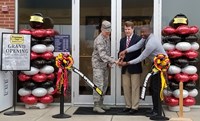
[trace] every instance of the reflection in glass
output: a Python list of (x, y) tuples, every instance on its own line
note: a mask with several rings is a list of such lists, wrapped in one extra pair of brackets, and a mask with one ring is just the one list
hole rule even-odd
[[(100, 32), (100, 30), (101, 22), (104, 20), (109, 20), (110, 22), (111, 16), (111, 1), (109, 0), (81, 0), (80, 3), (80, 47), (80, 71), (83, 73), (92, 81), (93, 77), (92, 66), (91, 61), (91, 57), (93, 50), (93, 42), (94, 40)], [(92, 95), (93, 90), (86, 84), (82, 78), (80, 78), (79, 85), (79, 94), (82, 95)], [(108, 89), (108, 93), (106, 94), (110, 94), (110, 89)]]
[[(153, 14), (153, 0), (122, 0), (122, 25), (121, 23), (122, 29), (122, 37), (124, 37), (123, 26), (125, 21), (132, 21), (134, 23), (134, 27), (135, 31), (134, 32), (139, 35), (140, 35), (140, 28), (144, 25), (148, 25), (152, 27), (153, 27), (153, 20), (152, 22)], [(143, 72), (141, 76), (141, 84), (142, 86), (145, 77), (150, 69), (151, 62), (147, 59), (143, 62)], [(121, 86), (121, 90), (123, 90), (122, 85)], [(120, 95), (123, 95), (123, 91), (121, 91), (122, 94)], [(149, 94), (147, 91), (147, 95)]]

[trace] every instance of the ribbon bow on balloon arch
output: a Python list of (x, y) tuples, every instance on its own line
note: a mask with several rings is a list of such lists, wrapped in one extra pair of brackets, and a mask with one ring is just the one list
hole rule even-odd
[(167, 86), (166, 81), (164, 74), (166, 72), (170, 65), (170, 61), (168, 57), (169, 56), (167, 56), (163, 54), (158, 54), (158, 55), (154, 57), (154, 64), (151, 72), (147, 74), (147, 75), (144, 82), (141, 95), (141, 99), (144, 99), (145, 97), (146, 88), (149, 78), (153, 75), (159, 72), (160, 72), (161, 82), (160, 98), (162, 100), (164, 99), (163, 92), (164, 88), (168, 87)]
[(78, 68), (73, 67), (74, 62), (72, 56), (67, 53), (66, 54), (60, 53), (56, 58), (56, 66), (57, 66), (59, 70), (58, 71), (57, 77), (56, 88), (54, 92), (54, 93), (58, 91), (59, 91), (60, 94), (61, 92), (61, 88), (63, 84), (64, 88), (64, 92), (65, 92), (68, 86), (67, 70), (71, 70), (80, 75), (90, 87), (94, 89), (101, 97), (103, 94), (102, 90), (99, 88), (91, 81), (82, 73), (77, 69)]
[(63, 84), (64, 90), (65, 93), (66, 91), (66, 90), (68, 87), (68, 71), (66, 70), (70, 70), (74, 62), (72, 57), (70, 56), (72, 55), (61, 53), (56, 57), (56, 67), (58, 67), (57, 79), (56, 86), (54, 93), (56, 92), (61, 93), (61, 88)]

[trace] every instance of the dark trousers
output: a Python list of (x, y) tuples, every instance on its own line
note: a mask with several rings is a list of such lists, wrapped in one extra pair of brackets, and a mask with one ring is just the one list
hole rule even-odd
[(160, 73), (158, 71), (158, 73), (151, 76), (150, 83), (150, 87), (152, 95), (153, 109), (154, 112), (159, 113), (157, 114), (161, 116), (162, 114), (161, 100), (160, 97), (161, 83)]

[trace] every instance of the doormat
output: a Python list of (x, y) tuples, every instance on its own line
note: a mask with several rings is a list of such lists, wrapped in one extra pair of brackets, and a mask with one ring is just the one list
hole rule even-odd
[(125, 108), (114, 107), (109, 110), (108, 110), (104, 113), (98, 113), (93, 111), (93, 107), (79, 107), (74, 113), (74, 115), (145, 115), (146, 112), (151, 110), (151, 108), (141, 107), (139, 108), (137, 113), (133, 114), (127, 113), (129, 112), (125, 112), (121, 111)]

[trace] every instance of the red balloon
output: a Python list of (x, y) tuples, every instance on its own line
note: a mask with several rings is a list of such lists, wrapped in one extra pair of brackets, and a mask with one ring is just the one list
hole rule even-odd
[(176, 81), (181, 82), (187, 82), (189, 80), (189, 76), (186, 74), (182, 73), (178, 73), (177, 75), (176, 73), (174, 79), (175, 77)]
[(164, 35), (170, 35), (175, 34), (176, 30), (173, 28), (169, 26), (168, 26), (164, 28), (162, 32), (163, 32)]
[(46, 35), (49, 37), (55, 36), (55, 31), (52, 29), (46, 29)]
[(46, 95), (42, 97), (38, 100), (42, 103), (47, 104), (53, 102), (53, 96), (51, 95)]
[(54, 73), (50, 73), (52, 74), (48, 74), (47, 77), (48, 80), (54, 80), (55, 78), (55, 77)]
[(39, 56), (37, 53), (33, 52), (31, 52), (31, 60), (37, 59)]
[(182, 25), (180, 26), (176, 29), (176, 33), (182, 35), (186, 35), (190, 34), (190, 27), (186, 25)]
[(31, 95), (30, 96), (26, 96), (22, 98), (21, 98), (24, 103), (26, 104), (30, 104), (31, 105), (37, 103), (37, 99), (38, 100), (35, 96)]
[(183, 54), (181, 51), (177, 50), (169, 50), (171, 51), (167, 51), (168, 56), (171, 58), (177, 58), (182, 56)]
[(167, 105), (172, 106), (177, 106), (179, 103), (179, 99), (171, 96), (166, 96), (164, 99)]
[(198, 57), (198, 52), (194, 50), (190, 50), (184, 53), (184, 54), (187, 58), (192, 59), (194, 59)]
[(198, 79), (198, 74), (192, 74), (194, 75), (189, 75), (189, 80), (193, 81), (197, 81)]
[(52, 52), (47, 52), (40, 54), (34, 53), (36, 52), (31, 52), (31, 60), (37, 59), (38, 58), (42, 58), (46, 60), (50, 60), (54, 58), (54, 56)]
[(36, 74), (32, 77), (32, 81), (33, 80), (36, 82), (42, 82), (46, 81), (47, 77), (46, 74)]
[(44, 29), (37, 29), (33, 30), (31, 34), (33, 34), (31, 35), (38, 38), (42, 38), (46, 37), (46, 30)]
[(24, 97), (26, 96), (20, 96), (20, 101), (24, 102)]
[(24, 34), (31, 34), (31, 30), (27, 29), (23, 29), (19, 31), (19, 33)]
[(196, 102), (195, 98), (189, 96), (183, 99), (183, 105), (186, 106), (191, 106), (196, 104)]
[(190, 26), (190, 34), (196, 34), (199, 30), (200, 29), (196, 26)]
[(47, 60), (49, 60), (53, 58), (54, 57), (52, 52), (46, 52), (42, 54), (41, 53), (41, 57)]
[(22, 73), (21, 72), (18, 76), (18, 79), (21, 81), (26, 81), (31, 79), (31, 76), (26, 75)]

